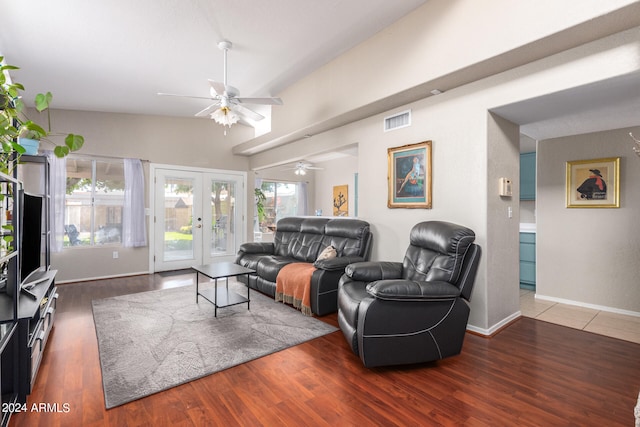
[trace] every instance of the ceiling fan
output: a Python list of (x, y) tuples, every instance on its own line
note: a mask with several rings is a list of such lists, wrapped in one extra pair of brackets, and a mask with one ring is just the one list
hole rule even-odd
[(308, 169), (309, 170), (322, 170), (325, 168), (315, 167), (312, 164), (303, 162), (304, 161), (300, 161), (295, 164), (295, 166), (291, 168), (286, 168), (282, 170), (294, 170), (295, 175), (306, 175)]
[(242, 119), (249, 119), (255, 121), (264, 120), (264, 116), (246, 107), (241, 104), (282, 105), (283, 103), (280, 98), (272, 97), (265, 97), (261, 98), (253, 97), (239, 97), (240, 93), (238, 89), (227, 84), (227, 53), (232, 47), (232, 42), (225, 40), (218, 42), (218, 48), (224, 52), (224, 78), (223, 82), (214, 81), (209, 79), (210, 89), (210, 97), (183, 95), (168, 93), (158, 93), (158, 95), (165, 96), (172, 96), (203, 99), (209, 99), (215, 102), (194, 115), (197, 117), (203, 117), (208, 115), (218, 123), (224, 126), (230, 127), (235, 123)]

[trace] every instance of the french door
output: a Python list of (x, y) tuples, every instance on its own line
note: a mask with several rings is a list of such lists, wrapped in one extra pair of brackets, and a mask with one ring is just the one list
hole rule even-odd
[(245, 206), (246, 194), (245, 187), (246, 173), (238, 172), (177, 168), (166, 166), (152, 165), (152, 175), (154, 179), (154, 217), (152, 271), (164, 271), (188, 268), (194, 265), (206, 264), (218, 261), (234, 261), (239, 245), (245, 240)]

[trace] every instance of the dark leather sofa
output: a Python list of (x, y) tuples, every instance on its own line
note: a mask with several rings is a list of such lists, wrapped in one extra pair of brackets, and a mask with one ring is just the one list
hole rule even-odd
[[(341, 218), (332, 219), (315, 217), (287, 217), (278, 221), (273, 242), (250, 242), (241, 245), (235, 261), (238, 264), (256, 270), (255, 274), (238, 278), (247, 283), (250, 287), (270, 296), (275, 296), (277, 275), (281, 268), (288, 264), (295, 262), (313, 263), (317, 270), (313, 273), (311, 281), (311, 309), (314, 314), (320, 316), (337, 311), (337, 290), (338, 282), (348, 264), (368, 260), (371, 252), (372, 238), (369, 223), (361, 220)], [(336, 247), (337, 257), (316, 261), (320, 253), (328, 246)]]
[(416, 224), (410, 232), (410, 244), (402, 262), (364, 262), (349, 265), (339, 283), (338, 302), (338, 323), (354, 353), (360, 357), (366, 367), (408, 364), (432, 361), (459, 354), (463, 343), (470, 309), (469, 303), (480, 257), (480, 247), (474, 243), (475, 235), (473, 231), (465, 227), (442, 221), (429, 221)]

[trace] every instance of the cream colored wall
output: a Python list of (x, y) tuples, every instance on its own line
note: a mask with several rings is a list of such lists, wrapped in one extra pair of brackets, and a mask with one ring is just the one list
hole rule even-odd
[[(575, 45), (574, 40), (590, 41), (597, 38), (600, 30), (597, 26), (576, 28), (581, 24), (629, 5), (637, 5), (637, 0), (568, 0), (560, 1), (552, 0), (530, 1), (494, 0), (487, 2), (472, 0), (430, 0), (410, 14), (288, 88), (278, 95), (284, 100), (284, 105), (273, 110), (272, 133), (241, 145), (247, 147), (279, 137), (284, 137), (306, 128), (311, 134), (316, 124), (326, 122), (340, 122), (343, 117), (400, 93), (404, 93), (405, 98), (414, 96), (413, 90), (418, 87), (425, 96), (440, 83), (447, 85), (452, 75), (460, 71), (463, 80), (472, 77), (465, 70), (475, 67), (476, 72), (489, 75), (495, 70), (504, 70), (503, 64), (524, 63), (545, 54)], [(639, 20), (632, 12), (616, 18), (624, 27), (630, 21), (638, 25)], [(557, 35), (570, 28), (571, 35), (564, 37)], [(432, 81), (436, 86), (424, 85)]]
[[(640, 160), (631, 149), (633, 143), (628, 132), (640, 133), (640, 116), (638, 127), (539, 141), (537, 170), (538, 174), (537, 195), (538, 216), (536, 250), (536, 295), (541, 298), (564, 301), (581, 305), (610, 308), (640, 316), (640, 288), (637, 281), (640, 276), (640, 222), (637, 217), (640, 210), (640, 193), (637, 186), (640, 181)], [(565, 169), (566, 161), (620, 157), (620, 208), (565, 208), (566, 185)]]
[[(507, 219), (505, 202), (497, 198), (496, 177), (511, 176), (516, 184), (519, 179), (518, 130), (507, 125), (509, 137), (494, 138), (499, 127), (496, 123), (489, 124), (488, 111), (493, 108), (627, 73), (640, 70), (640, 30), (636, 28), (532, 63), (384, 113), (253, 156), (251, 165), (270, 164), (291, 157), (304, 157), (305, 153), (316, 153), (328, 147), (337, 148), (357, 143), (359, 148), (358, 168), (359, 178), (359, 217), (371, 222), (375, 240), (372, 256), (373, 260), (399, 260), (407, 248), (409, 229), (417, 222), (432, 219), (441, 219), (459, 223), (474, 229), (484, 252), (473, 294), (470, 327), (482, 333), (491, 333), (520, 312), (517, 295), (519, 263), (504, 260), (499, 256), (505, 249), (515, 256), (518, 239), (518, 205), (516, 195), (512, 201), (513, 219)], [(433, 209), (387, 209), (387, 148), (424, 141), (433, 140)], [(410, 108), (413, 126), (386, 133), (381, 130), (384, 116)]]
[(513, 196), (499, 196), (499, 179), (504, 176), (516, 184), (519, 180), (519, 169), (520, 145), (519, 126), (494, 114), (488, 114), (488, 125), (487, 210), (487, 241), (483, 253), (487, 266), (487, 284), (496, 283), (500, 286), (486, 286), (487, 324), (498, 325), (517, 316), (519, 311), (519, 219), (520, 215), (519, 192), (519, 185), (512, 185)]
[(348, 216), (355, 216), (356, 207), (355, 204), (355, 174), (358, 170), (358, 158), (353, 156), (347, 156), (332, 160), (315, 164), (316, 166), (324, 169), (314, 171), (315, 177), (315, 198), (310, 205), (310, 213), (312, 216), (317, 209), (321, 209), (323, 216), (333, 216), (333, 186), (348, 185)]
[[(56, 130), (72, 131), (85, 136), (85, 145), (79, 154), (140, 158), (154, 163), (218, 169), (247, 171), (249, 158), (232, 155), (231, 148), (239, 139), (246, 138), (251, 129), (241, 126), (235, 126), (224, 137), (221, 127), (208, 120), (192, 118), (179, 118), (57, 110), (52, 110), (52, 121)], [(56, 279), (60, 282), (145, 273), (149, 271), (149, 248), (125, 248), (118, 246), (84, 248), (69, 248), (52, 255), (52, 267), (59, 271)], [(147, 195), (149, 190), (149, 163), (145, 163), (145, 182)], [(113, 258), (113, 251), (118, 251), (118, 259)], [(253, 207), (253, 194), (248, 202)], [(149, 198), (145, 202), (149, 208)], [(32, 117), (38, 115), (31, 112)]]

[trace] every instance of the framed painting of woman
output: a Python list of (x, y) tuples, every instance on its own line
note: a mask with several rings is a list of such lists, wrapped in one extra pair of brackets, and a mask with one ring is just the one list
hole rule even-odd
[(431, 209), (431, 199), (432, 187), (431, 152), (432, 140), (419, 143), (401, 146), (388, 149), (388, 208), (420, 208)]

